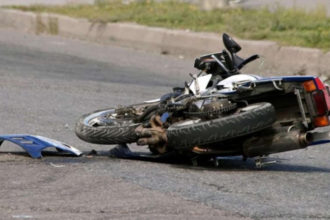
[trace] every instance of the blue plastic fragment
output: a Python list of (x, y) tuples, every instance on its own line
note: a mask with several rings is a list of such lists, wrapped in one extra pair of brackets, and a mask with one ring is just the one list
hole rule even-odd
[(82, 152), (81, 152), (77, 149), (69, 145), (55, 140), (40, 136), (27, 135), (21, 134), (9, 134), (5, 135), (0, 135), (0, 146), (5, 141), (9, 141), (20, 146), (21, 147), (33, 158), (41, 158), (42, 156), (41, 152), (46, 148), (52, 147), (57, 149), (59, 151), (63, 151), (69, 153), (73, 155), (78, 156), (82, 155)]
[(161, 120), (164, 124), (169, 116), (169, 113), (167, 112), (166, 112), (162, 114), (161, 119)]

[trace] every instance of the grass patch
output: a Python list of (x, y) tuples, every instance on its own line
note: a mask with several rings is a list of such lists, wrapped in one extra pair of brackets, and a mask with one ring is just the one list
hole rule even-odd
[(265, 8), (261, 9), (221, 9), (210, 11), (201, 11), (197, 6), (185, 3), (171, 1), (160, 3), (147, 0), (139, 3), (123, 4), (119, 1), (113, 0), (111, 2), (92, 5), (42, 6), (38, 5), (26, 7), (24, 6), (14, 6), (10, 8), (39, 13), (44, 12), (56, 13), (79, 18), (86, 18), (93, 22), (134, 22), (142, 25), (180, 29), (188, 29), (194, 31), (202, 31), (222, 33), (227, 32), (238, 37), (246, 39), (265, 40), (273, 40), (283, 45), (287, 45), (320, 48), (326, 50), (330, 50), (330, 20), (327, 16), (325, 8), (320, 7), (316, 10), (308, 12), (302, 9), (295, 8), (291, 9), (285, 9), (280, 7), (270, 10)]

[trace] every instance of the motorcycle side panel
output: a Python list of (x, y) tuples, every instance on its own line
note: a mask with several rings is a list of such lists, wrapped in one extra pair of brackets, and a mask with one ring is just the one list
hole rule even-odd
[(69, 145), (55, 140), (40, 136), (26, 135), (18, 134), (12, 135), (14, 134), (9, 134), (7, 135), (0, 135), (0, 146), (4, 141), (8, 141), (13, 143), (16, 144), (22, 148), (33, 158), (41, 158), (42, 156), (41, 152), (46, 148), (52, 147), (57, 149), (59, 151), (63, 151), (71, 154), (76, 156), (80, 156), (83, 154), (79, 150)]
[[(241, 74), (239, 75), (235, 75), (227, 78), (218, 83), (218, 85), (223, 85), (225, 89), (219, 90), (220, 93), (230, 95), (228, 94), (233, 94), (237, 93), (237, 91), (232, 89), (233, 88), (232, 83), (247, 80), (253, 81), (256, 84), (270, 82), (274, 81), (293, 82), (302, 82), (310, 80), (314, 80), (315, 81), (317, 77), (311, 76), (287, 76), (271, 77), (263, 78), (259, 76), (255, 75), (245, 74)], [(246, 82), (247, 83), (241, 85), (245, 86), (249, 86), (251, 82)]]
[(256, 81), (259, 79), (256, 76), (244, 74), (241, 74), (237, 75), (231, 76), (219, 82), (217, 85), (219, 85), (223, 86), (224, 89), (219, 90), (222, 92), (229, 92), (234, 91), (233, 87), (235, 82), (246, 81)]

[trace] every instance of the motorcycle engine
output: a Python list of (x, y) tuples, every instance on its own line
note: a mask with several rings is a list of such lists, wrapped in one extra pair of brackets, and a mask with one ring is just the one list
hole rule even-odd
[(189, 108), (189, 112), (187, 114), (190, 116), (194, 116), (202, 118), (217, 118), (221, 116), (231, 112), (237, 109), (237, 104), (232, 102), (227, 99), (218, 99), (217, 97), (213, 97), (213, 98), (203, 100), (199, 100), (191, 104)]

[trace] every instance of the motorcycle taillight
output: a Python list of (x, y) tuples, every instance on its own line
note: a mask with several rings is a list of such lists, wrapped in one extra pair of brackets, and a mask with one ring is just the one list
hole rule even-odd
[(303, 86), (306, 92), (311, 95), (315, 113), (312, 115), (315, 128), (316, 127), (330, 126), (329, 112), (330, 108), (330, 98), (328, 93), (328, 89), (324, 84), (319, 78), (315, 78), (315, 80), (313, 80), (307, 81), (303, 83)]
[(312, 97), (313, 97), (316, 109), (315, 109), (317, 113), (319, 116), (323, 116), (328, 114), (328, 110), (326, 101), (324, 96), (324, 92), (319, 90), (320, 91), (315, 91), (312, 93)]

